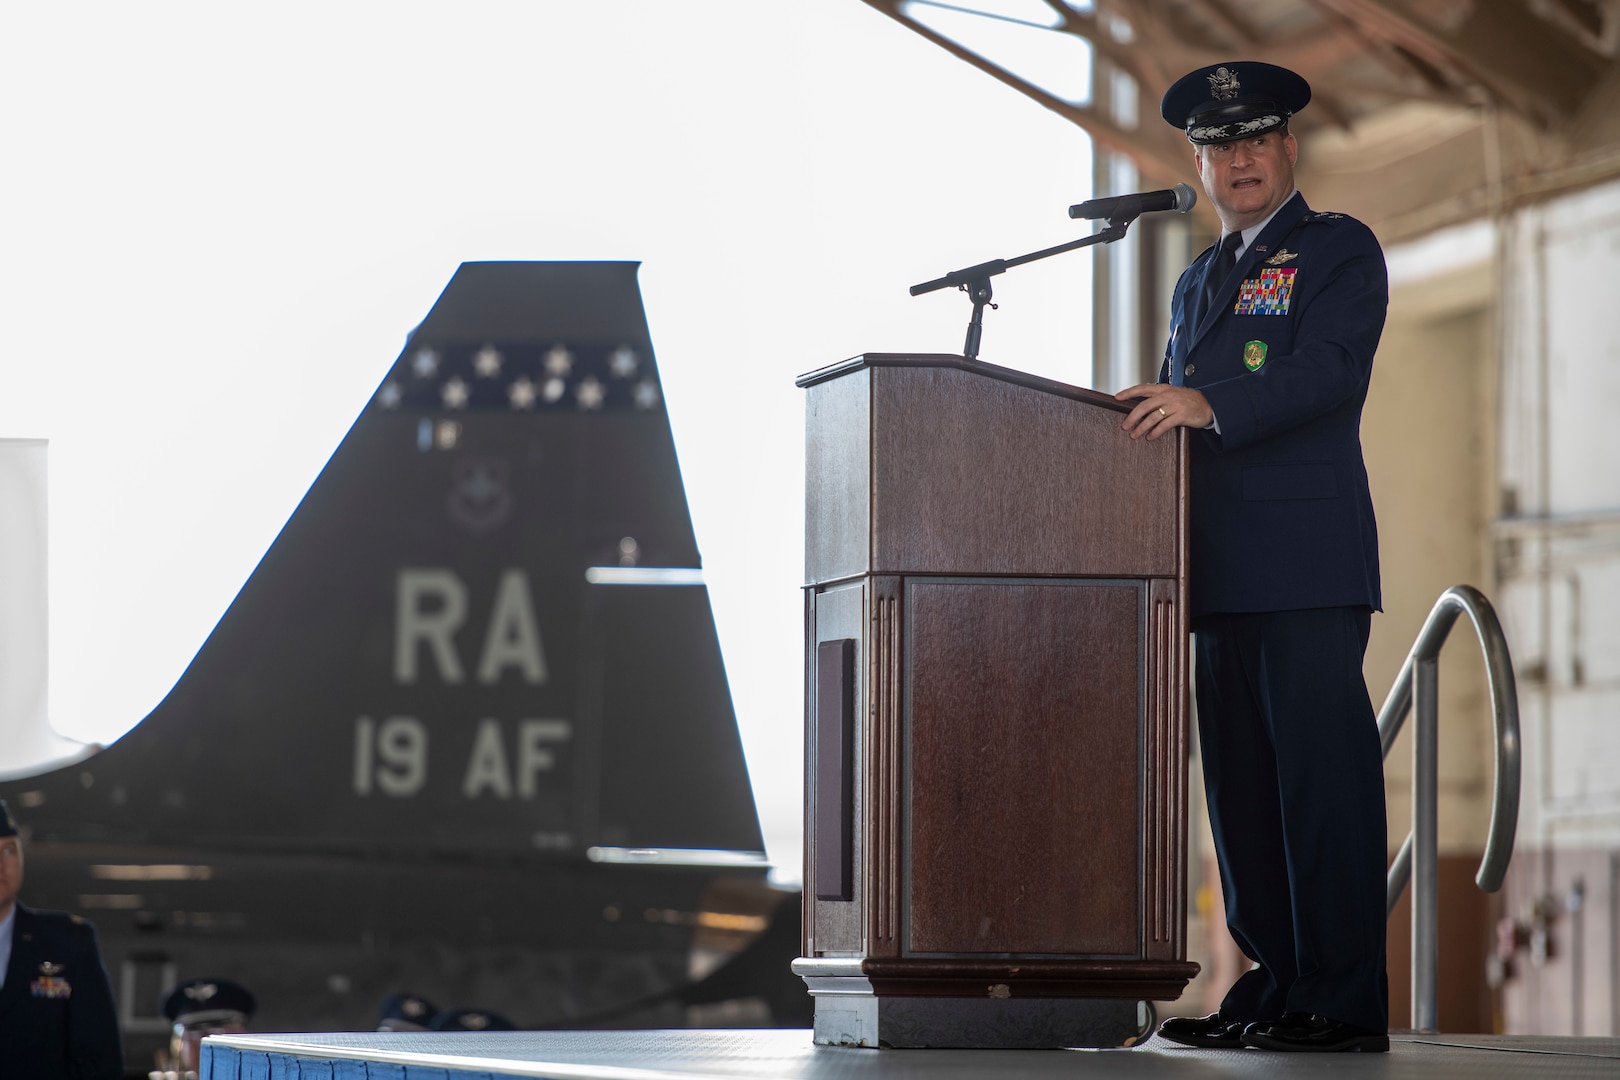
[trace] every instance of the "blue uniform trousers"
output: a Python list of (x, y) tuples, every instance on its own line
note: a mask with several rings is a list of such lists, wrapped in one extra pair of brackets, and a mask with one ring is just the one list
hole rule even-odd
[(1211, 614), (1194, 619), (1197, 713), (1205, 782), (1230, 931), (1243, 953), (1259, 965), (1236, 980), (1221, 1008), (1233, 1017), (1250, 1021), (1276, 1018), (1286, 1012), (1311, 1012), (1379, 1032), (1387, 1028), (1385, 877), (1386, 829), (1381, 744), (1361, 668), (1372, 614), (1366, 607), (1334, 607), (1259, 613)]

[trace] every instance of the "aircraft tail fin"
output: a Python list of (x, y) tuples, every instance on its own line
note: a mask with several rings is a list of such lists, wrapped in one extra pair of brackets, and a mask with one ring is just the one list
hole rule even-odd
[(761, 852), (762, 843), (633, 263), (490, 263), (464, 263), (407, 343), (379, 388), (166, 700), (117, 744), (74, 769), (31, 780), (36, 827), (55, 836), (158, 843), (205, 842), (292, 849), (505, 851), (580, 858), (591, 848)]

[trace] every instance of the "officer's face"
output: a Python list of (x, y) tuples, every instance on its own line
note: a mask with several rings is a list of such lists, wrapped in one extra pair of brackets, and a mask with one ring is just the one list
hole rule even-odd
[(171, 1041), (171, 1056), (179, 1064), (181, 1072), (196, 1074), (200, 1068), (200, 1042), (208, 1036), (217, 1034), (244, 1033), (246, 1029), (242, 1022), (233, 1018), (206, 1023), (176, 1024)]
[(14, 902), (21, 889), (23, 875), (23, 857), (20, 841), (16, 836), (0, 838), (0, 919), (4, 916)]
[(1236, 142), (1197, 147), (1195, 161), (1204, 187), (1228, 231), (1239, 231), (1265, 220), (1291, 193), (1294, 187), (1293, 170), (1297, 155), (1297, 143), (1293, 136), (1271, 132)]

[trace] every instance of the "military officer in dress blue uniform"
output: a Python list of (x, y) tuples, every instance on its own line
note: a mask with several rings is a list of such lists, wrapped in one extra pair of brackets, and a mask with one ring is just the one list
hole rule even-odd
[(1376, 527), (1359, 437), (1360, 417), (1387, 308), (1387, 271), (1380, 247), (1368, 227), (1340, 213), (1313, 212), (1293, 185), (1297, 144), (1288, 122), (1311, 99), (1307, 81), (1286, 68), (1236, 60), (1192, 72), (1174, 84), (1163, 98), (1162, 115), (1193, 143), (1195, 168), (1223, 224), (1222, 238), (1184, 271), (1173, 294), (1171, 333), (1158, 383), (1129, 387), (1117, 396), (1136, 403), (1124, 423), (1132, 438), (1155, 439), (1177, 427), (1190, 427), (1190, 583), (1199, 730), (1207, 795), (1231, 933), (1255, 967), (1238, 978), (1215, 1015), (1166, 1020), (1161, 1036), (1195, 1046), (1337, 1051), (1388, 1050), (1385, 951), (1385, 812), (1380, 739), (1361, 669), (1373, 611), (1381, 607)]
[(197, 977), (180, 982), (165, 992), (158, 1009), (172, 1024), (170, 1057), (173, 1070), (169, 1075), (195, 1078), (200, 1068), (200, 1042), (209, 1035), (246, 1032), (248, 1021), (256, 1010), (256, 997), (249, 989), (229, 979), (214, 977)]
[(110, 986), (92, 924), (66, 913), (32, 910), (17, 901), (23, 878), (23, 854), (20, 833), (4, 802), (0, 800), (0, 1078), (62, 1078), (66, 1080), (115, 1080), (123, 1074), (120, 1032)]

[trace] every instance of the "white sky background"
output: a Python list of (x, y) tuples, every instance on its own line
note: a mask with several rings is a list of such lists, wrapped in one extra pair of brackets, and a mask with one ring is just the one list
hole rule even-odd
[[(460, 261), (483, 259), (641, 259), (641, 284), (768, 846), (791, 876), (800, 864), (803, 400), (794, 375), (866, 351), (959, 351), (970, 305), (959, 292), (910, 299), (906, 287), (958, 267), (1064, 242), (1091, 230), (1064, 212), (1089, 193), (1089, 143), (1077, 129), (855, 0), (530, 3), (7, 5), (0, 29), (0, 436), (50, 439), (50, 716), (61, 733), (110, 742), (159, 703), (230, 602)], [(1078, 383), (1088, 377), (1090, 253), (1081, 251), (998, 277), (981, 357)]]

